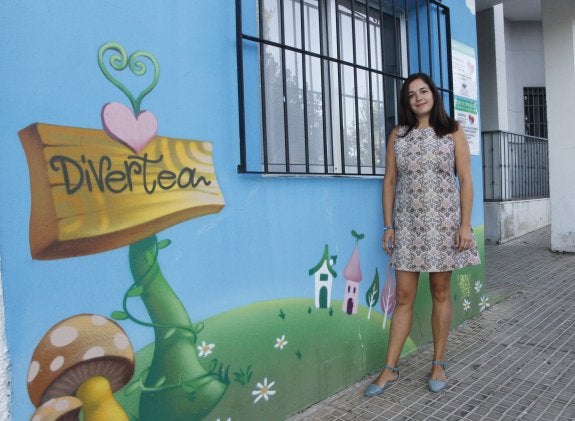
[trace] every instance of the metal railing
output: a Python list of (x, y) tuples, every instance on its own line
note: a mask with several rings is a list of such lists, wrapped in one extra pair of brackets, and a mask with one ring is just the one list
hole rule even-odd
[(500, 131), (482, 131), (484, 183), (484, 201), (504, 201), (543, 198), (549, 198), (549, 168), (548, 139)]

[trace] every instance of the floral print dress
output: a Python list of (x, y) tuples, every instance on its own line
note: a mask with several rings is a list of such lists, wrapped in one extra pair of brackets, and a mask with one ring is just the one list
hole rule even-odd
[(400, 127), (395, 143), (395, 152), (398, 174), (394, 204), (394, 222), (396, 242), (391, 258), (392, 265), (397, 270), (416, 272), (443, 272), (481, 263), (475, 239), (470, 249), (458, 251), (455, 242), (461, 219), (460, 194), (455, 172), (455, 142), (452, 135), (441, 137), (437, 136), (433, 128), (415, 128), (410, 131), (405, 127)]

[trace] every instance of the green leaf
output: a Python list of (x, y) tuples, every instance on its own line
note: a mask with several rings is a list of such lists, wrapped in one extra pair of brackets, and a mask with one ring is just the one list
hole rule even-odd
[(181, 335), (182, 337), (190, 339), (191, 343), (194, 345), (196, 344), (197, 340), (197, 335), (192, 331), (186, 329), (182, 329)]
[(136, 381), (127, 386), (124, 393), (128, 396), (132, 394), (138, 390), (139, 388), (140, 390), (140, 383), (137, 381)]
[(354, 238), (357, 238), (358, 235), (356, 231), (354, 230), (352, 230), (351, 233)]
[(154, 387), (159, 387), (163, 385), (166, 381), (167, 380), (166, 376), (162, 376), (162, 377), (158, 379), (158, 380), (154, 385)]
[(205, 327), (204, 322), (200, 322), (193, 326), (193, 330), (196, 335), (198, 335), (204, 328)]
[(128, 314), (122, 311), (113, 311), (111, 315), (112, 318), (116, 320), (125, 320), (129, 318)]
[(367, 291), (365, 296), (367, 305), (372, 308), (379, 298), (379, 277), (378, 268), (376, 267), (374, 278), (371, 285)]
[(163, 249), (167, 247), (171, 244), (171, 240), (167, 239), (165, 239), (160, 241), (159, 241), (157, 245), (158, 249)]
[(195, 394), (196, 389), (195, 388), (191, 382), (190, 382), (182, 384), (182, 387), (185, 392), (192, 395)]
[(172, 328), (168, 330), (164, 336), (164, 339), (167, 339), (174, 335), (174, 334), (176, 331), (176, 329), (174, 328)]
[(129, 298), (130, 297), (134, 297), (139, 296), (143, 293), (144, 289), (142, 285), (140, 285), (136, 287), (129, 290), (127, 294)]

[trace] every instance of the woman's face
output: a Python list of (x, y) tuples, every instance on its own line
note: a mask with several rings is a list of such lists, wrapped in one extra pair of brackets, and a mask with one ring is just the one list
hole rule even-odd
[(429, 116), (434, 105), (434, 101), (432, 92), (428, 85), (422, 79), (416, 79), (410, 83), (408, 90), (409, 105), (417, 118)]

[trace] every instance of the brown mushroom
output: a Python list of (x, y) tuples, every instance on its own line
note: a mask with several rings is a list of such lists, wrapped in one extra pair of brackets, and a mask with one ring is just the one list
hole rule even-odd
[[(134, 356), (132, 346), (126, 334), (117, 323), (102, 316), (90, 314), (80, 314), (61, 321), (50, 329), (40, 341), (33, 354), (28, 374), (28, 393), (35, 406), (39, 406), (54, 398), (74, 395), (83, 383), (95, 377), (100, 377), (108, 381), (110, 390), (114, 392), (126, 384), (134, 373)], [(90, 386), (83, 389), (90, 390)]]
[(63, 397), (54, 398), (49, 400), (40, 406), (31, 417), (30, 421), (75, 421), (79, 419), (79, 415), (82, 405), (81, 401), (75, 397), (71, 396), (65, 396)]

